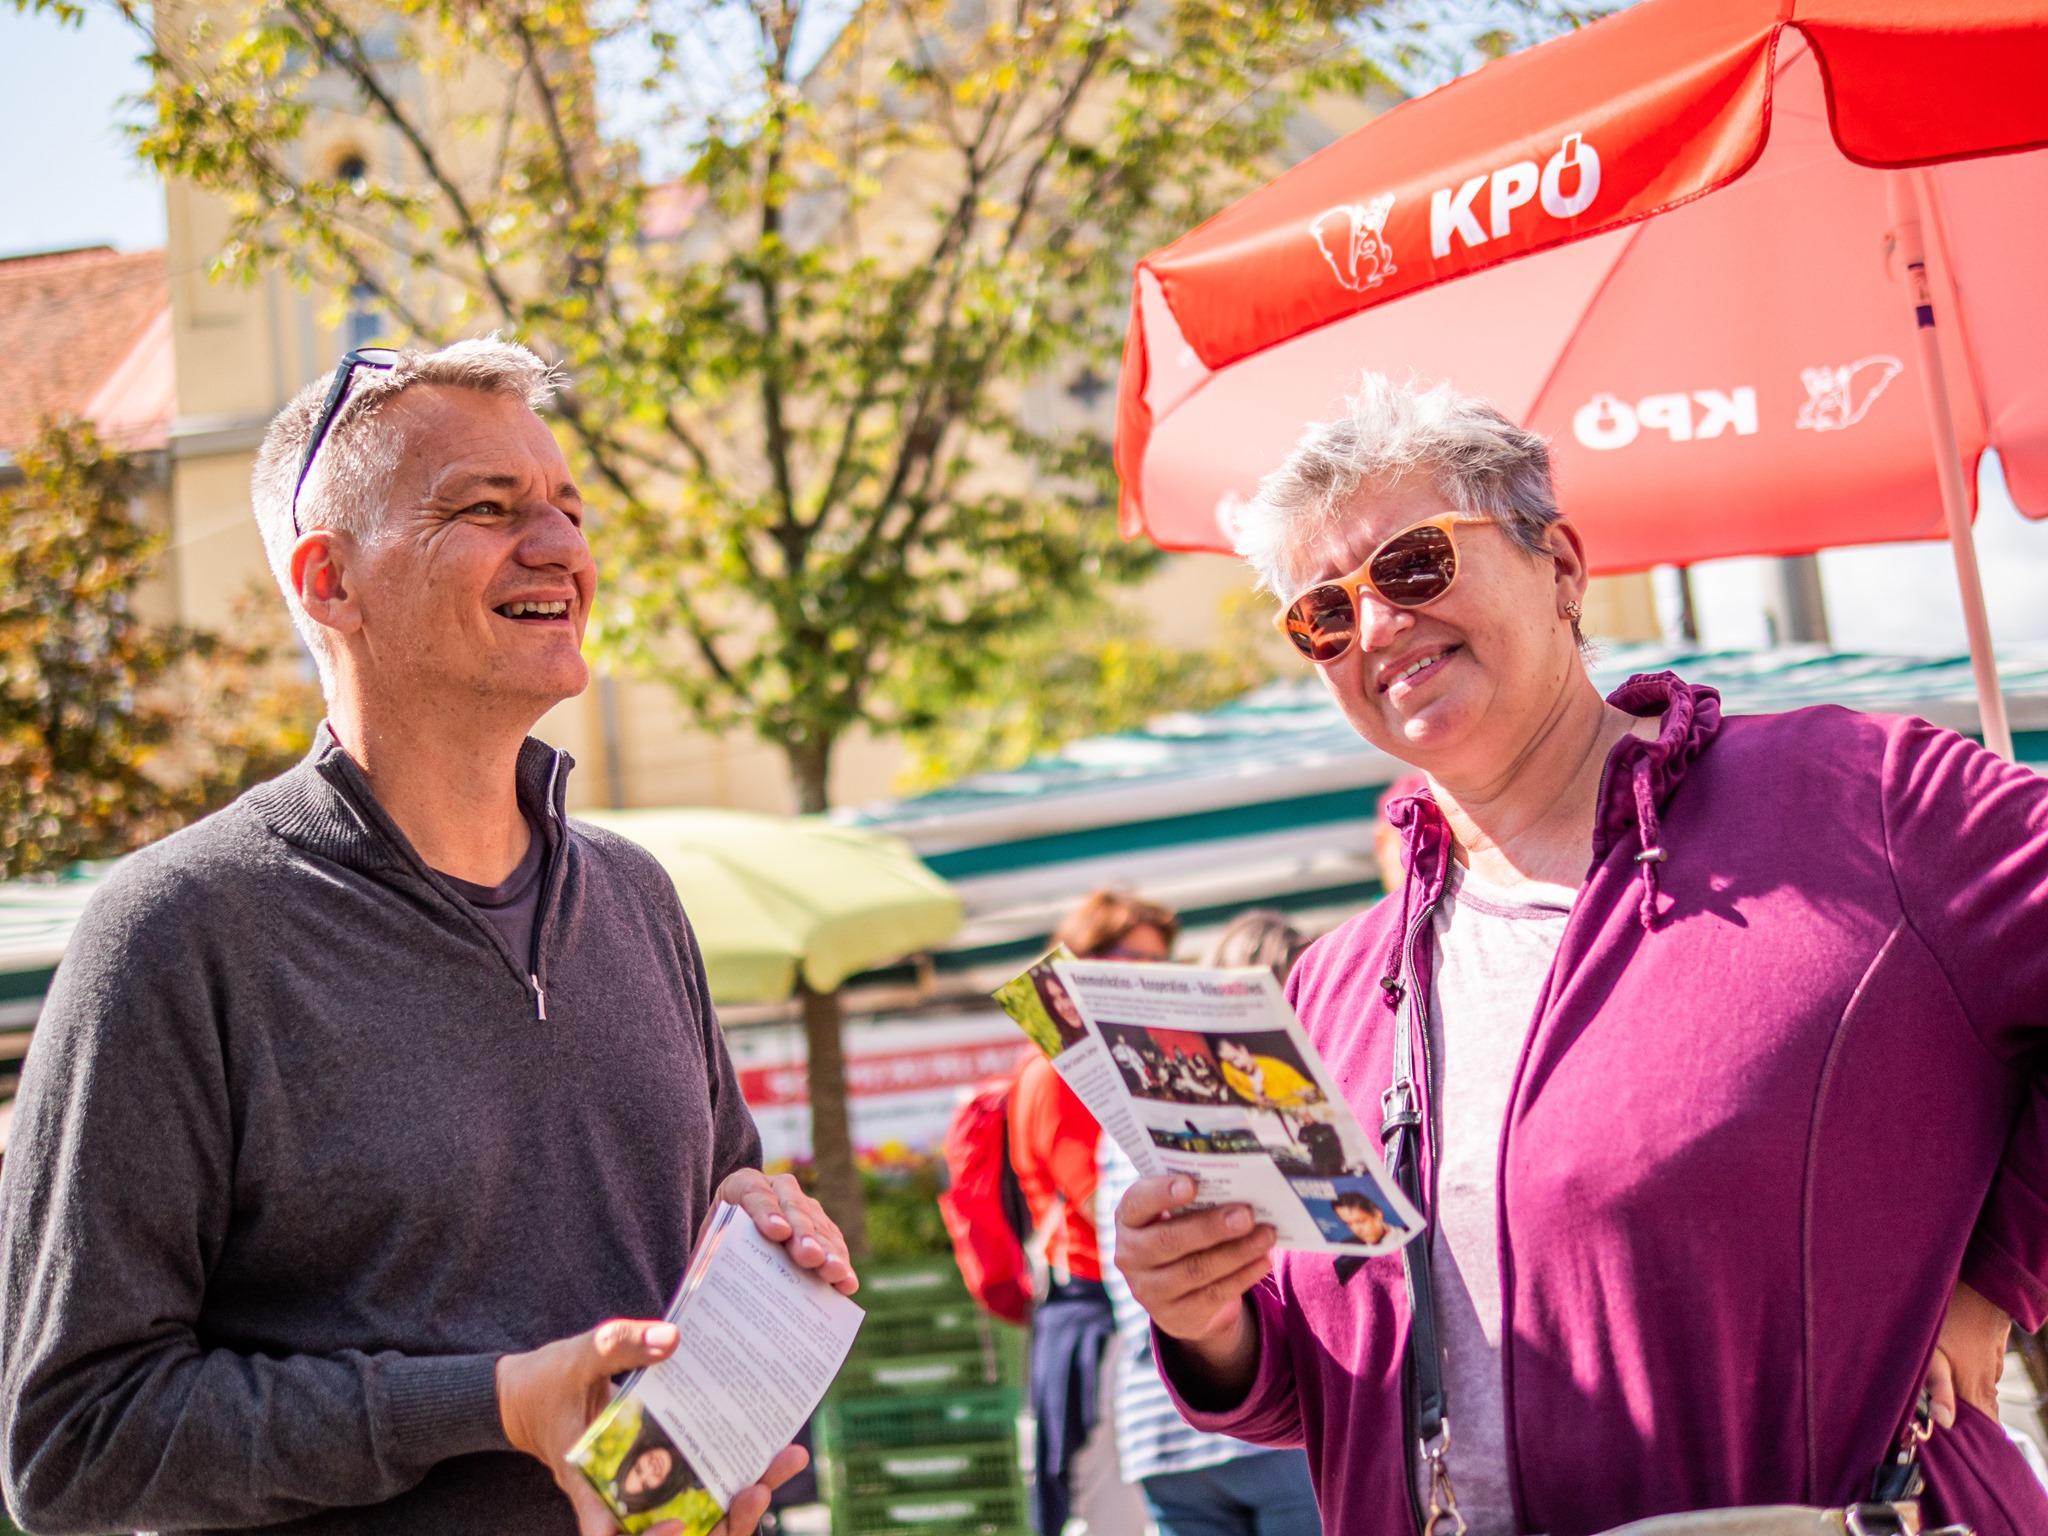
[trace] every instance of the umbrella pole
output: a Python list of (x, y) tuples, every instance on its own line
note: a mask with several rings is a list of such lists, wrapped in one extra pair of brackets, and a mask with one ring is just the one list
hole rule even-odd
[(1921, 380), (1933, 432), (1936, 466), (1957, 574), (1985, 744), (2010, 762), (2015, 755), (2002, 693), (1976, 554), (1963, 469), (1944, 372), (1927, 269), (1918, 171), (1895, 170), (1885, 173), (1897, 254), (1904, 264), (1915, 312)]

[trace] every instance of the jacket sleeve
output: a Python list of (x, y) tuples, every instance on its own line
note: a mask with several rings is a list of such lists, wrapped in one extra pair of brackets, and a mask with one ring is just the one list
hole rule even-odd
[(144, 854), (116, 874), (87, 910), (56, 978), (26, 1064), (0, 1187), (0, 1463), (9, 1505), (38, 1534), (249, 1526), (395, 1497), (449, 1456), (506, 1448), (496, 1404), (494, 1355), (415, 1358), (388, 1352), (279, 1357), (210, 1346), (199, 1330), (203, 1299), (235, 1206), (235, 1134), (215, 967), (177, 879)]
[(2023, 1083), (2022, 1109), (1965, 1256), (1961, 1278), (2033, 1332), (2048, 1320), (2048, 778), (2009, 763), (1958, 735), (1914, 720), (1898, 723), (1886, 744), (1883, 797), (1888, 852), (1906, 918), (1945, 970), (1948, 982), (1985, 1048)]

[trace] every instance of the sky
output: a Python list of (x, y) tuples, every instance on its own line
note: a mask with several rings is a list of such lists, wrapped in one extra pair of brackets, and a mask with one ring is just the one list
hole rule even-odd
[(146, 81), (133, 32), (96, 7), (81, 30), (60, 26), (47, 17), (23, 17), (11, 7), (0, 7), (0, 163), (0, 255), (107, 242), (123, 249), (147, 249), (164, 243), (164, 212), (161, 188), (153, 173), (137, 163), (117, 126), (119, 97), (138, 91)]
[[(122, 99), (144, 83), (133, 33), (95, 8), (82, 29), (60, 27), (46, 17), (25, 17), (0, 7), (0, 223), (0, 254), (106, 242), (123, 249), (145, 249), (164, 242), (161, 186), (135, 162), (119, 129)], [(1834, 551), (1820, 557), (1833, 643), (1842, 649), (1960, 652), (1965, 644), (1952, 552), (1944, 543)], [(1987, 457), (1977, 538), (1994, 636), (2000, 646), (2048, 645), (2048, 524), (2024, 521), (2006, 497), (1994, 458)], [(1692, 577), (1704, 644), (1715, 647), (1751, 647), (1765, 642), (1758, 560), (1729, 560), (1696, 567)], [(1453, 36), (1438, 70), (1464, 68), (1466, 39)], [(1401, 10), (1424, 12), (1440, 0), (1399, 0)]]

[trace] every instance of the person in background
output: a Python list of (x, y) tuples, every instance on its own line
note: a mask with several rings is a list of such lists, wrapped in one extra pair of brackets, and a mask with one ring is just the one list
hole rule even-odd
[[(1051, 1232), (1046, 1253), (1051, 1288), (1033, 1315), (1029, 1377), (1031, 1399), (1038, 1426), (1035, 1451), (1034, 1517), (1040, 1536), (1061, 1536), (1071, 1514), (1096, 1536), (1123, 1536), (1143, 1530), (1145, 1516), (1139, 1496), (1121, 1480), (1108, 1402), (1113, 1372), (1109, 1353), (1114, 1331), (1095, 1219), (1099, 1125), (1045, 1057), (1034, 1057), (1020, 1075), (1009, 1104), (1010, 1155), (1036, 1230)], [(1103, 889), (1090, 895), (1062, 922), (1052, 938), (1079, 959), (1169, 960), (1179, 925), (1173, 912), (1125, 893)]]
[(1210, 968), (1243, 968), (1265, 966), (1284, 983), (1296, 961), (1312, 941), (1291, 924), (1283, 913), (1271, 908), (1253, 908), (1239, 914), (1215, 938), (1201, 963)]
[[(1200, 1432), (1183, 1421), (1157, 1371), (1149, 1319), (1113, 1262), (1116, 1206), (1137, 1177), (1136, 1168), (1110, 1138), (1102, 1137), (1096, 1208), (1097, 1234), (1104, 1262), (1103, 1279), (1114, 1311), (1119, 1349), (1114, 1368), (1115, 1430), (1123, 1479), (1139, 1488), (1160, 1536), (1319, 1536), (1321, 1526), (1304, 1451), (1270, 1450), (1230, 1436)], [(1214, 939), (1202, 962), (1213, 969), (1267, 965), (1282, 982), (1309, 941), (1278, 912), (1258, 908), (1239, 915)]]

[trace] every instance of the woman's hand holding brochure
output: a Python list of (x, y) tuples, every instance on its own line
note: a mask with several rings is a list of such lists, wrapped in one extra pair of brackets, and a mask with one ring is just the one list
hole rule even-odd
[(1164, 1334), (1196, 1360), (1219, 1408), (1240, 1399), (1257, 1371), (1257, 1337), (1245, 1295), (1271, 1272), (1276, 1249), (1363, 1256), (1394, 1252), (1421, 1231), (1422, 1219), (1389, 1176), (1377, 1151), (1303, 1031), (1272, 971), (1080, 960), (1059, 949), (998, 989), (994, 995), (1141, 1173), (1117, 1212), (1115, 1260), (1136, 1298)]
[[(1224, 1259), (1239, 1273), (1265, 1262), (1254, 1245), (1361, 1257), (1393, 1252), (1421, 1230), (1421, 1218), (1387, 1174), (1374, 1139), (1360, 1124), (1303, 1031), (1272, 972), (1109, 961), (1079, 961), (1059, 950), (997, 990), (997, 999), (1148, 1181), (1178, 1175), (1191, 1188), (1187, 1199), (1172, 1199), (1155, 1185), (1156, 1220), (1220, 1227), (1203, 1251), (1223, 1240), (1222, 1257), (1203, 1261), (1200, 1288), (1222, 1284)], [(1165, 1244), (1187, 1259), (1192, 1228)], [(1244, 1208), (1245, 1226), (1229, 1231), (1230, 1207)]]
[(1231, 1205), (1190, 1212), (1196, 1186), (1185, 1174), (1138, 1179), (1118, 1207), (1114, 1260), (1136, 1300), (1163, 1333), (1201, 1361), (1204, 1375), (1221, 1403), (1238, 1400), (1249, 1386), (1257, 1367), (1257, 1335), (1244, 1300), (1247, 1292), (1271, 1272), (1275, 1233), (1271, 1226), (1256, 1224), (1249, 1206)]

